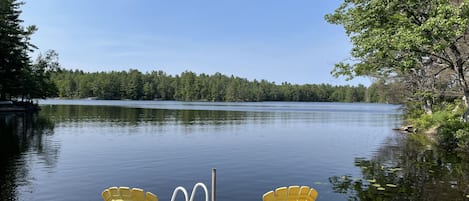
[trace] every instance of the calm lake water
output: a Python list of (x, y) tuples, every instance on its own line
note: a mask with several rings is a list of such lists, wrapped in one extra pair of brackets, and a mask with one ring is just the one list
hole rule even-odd
[[(392, 130), (402, 124), (400, 106), (380, 104), (303, 103), (268, 102), (264, 103), (216, 103), (157, 101), (127, 101), (48, 100), (41, 101), (42, 111), (35, 115), (0, 115), (0, 143), (1, 147), (0, 176), (0, 200), (36, 200), (40, 201), (61, 200), (77, 201), (81, 200), (98, 201), (102, 190), (112, 186), (125, 186), (142, 188), (157, 194), (160, 199), (169, 201), (175, 187), (183, 186), (190, 191), (196, 182), (204, 182), (210, 189), (211, 169), (217, 167), (217, 201), (260, 201), (264, 193), (281, 186), (296, 185), (306, 185), (314, 187), (319, 193), (318, 201), (337, 201), (350, 199), (363, 200), (415, 200), (424, 194), (444, 192), (455, 200), (465, 200), (467, 185), (467, 158), (455, 156), (445, 156), (443, 152), (424, 144), (423, 139), (411, 139)], [(385, 191), (377, 190), (371, 185), (379, 182), (383, 185), (392, 183), (398, 187), (388, 187)], [(197, 196), (197, 200), (203, 200), (203, 196)]]

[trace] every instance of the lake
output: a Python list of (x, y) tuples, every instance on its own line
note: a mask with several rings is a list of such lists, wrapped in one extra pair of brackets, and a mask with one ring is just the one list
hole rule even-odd
[[(468, 186), (464, 175), (468, 169), (466, 156), (449, 156), (425, 143), (424, 139), (405, 136), (391, 129), (402, 125), (401, 108), (395, 105), (354, 103), (293, 103), (281, 102), (235, 103), (179, 102), (171, 101), (108, 101), (86, 100), (42, 100), (42, 111), (35, 115), (15, 114), (0, 114), (0, 143), (2, 152), (0, 164), (0, 200), (70, 200), (99, 201), (101, 190), (113, 186), (137, 187), (157, 194), (160, 200), (170, 200), (174, 187), (183, 186), (190, 192), (195, 183), (204, 182), (210, 189), (211, 169), (217, 168), (217, 201), (260, 201), (264, 193), (281, 186), (304, 185), (314, 187), (319, 193), (318, 201), (338, 201), (353, 198), (360, 200), (370, 200), (374, 197), (392, 200), (415, 200), (416, 196), (431, 192), (441, 194), (438, 188), (442, 189), (456, 200), (464, 200)], [(380, 182), (395, 185), (384, 190), (376, 190), (372, 185)], [(421, 170), (414, 164), (420, 160), (426, 169)], [(202, 192), (197, 192), (197, 200), (203, 200)], [(453, 171), (457, 166), (459, 173)]]

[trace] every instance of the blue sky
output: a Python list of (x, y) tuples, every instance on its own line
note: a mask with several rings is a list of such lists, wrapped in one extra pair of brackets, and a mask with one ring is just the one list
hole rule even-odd
[(250, 79), (264, 79), (278, 83), (285, 81), (298, 84), (313, 83), (348, 84), (355, 85), (359, 83), (369, 85), (369, 78), (360, 78), (347, 82), (342, 79), (336, 79), (331, 76), (330, 72), (334, 64), (349, 57), (351, 45), (342, 28), (325, 22), (324, 15), (331, 12), (340, 4), (340, 0), (294, 0), (288, 1), (266, 0), (100, 0), (41, 0), (24, 0), (22, 18), (26, 25), (35, 24), (40, 28), (32, 37), (32, 42), (43, 52), (49, 49), (56, 50), (59, 54), (62, 67), (70, 69), (79, 69), (92, 72), (103, 71), (137, 69), (143, 72), (162, 70), (172, 75), (188, 70), (198, 73), (212, 74), (218, 72), (229, 75), (234, 75)]

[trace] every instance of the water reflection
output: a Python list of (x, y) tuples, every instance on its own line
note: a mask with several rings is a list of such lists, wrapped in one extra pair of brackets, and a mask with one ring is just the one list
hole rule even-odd
[(246, 112), (235, 111), (195, 110), (177, 110), (155, 109), (146, 109), (132, 108), (113, 106), (84, 106), (62, 105), (48, 105), (43, 107), (42, 113), (51, 117), (56, 122), (85, 122), (89, 121), (96, 122), (106, 122), (116, 124), (121, 124), (126, 126), (131, 125), (138, 125), (144, 123), (150, 123), (158, 125), (169, 124), (175, 124), (192, 125), (196, 124), (200, 125), (213, 124), (239, 124), (246, 120)]
[[(235, 107), (248, 107), (243, 104), (228, 105), (227, 112), (221, 107), (214, 110), (183, 107), (176, 109), (152, 108), (135, 108), (138, 101), (119, 106), (65, 105), (42, 105), (42, 110), (38, 115), (30, 117), (17, 116), (5, 118), (0, 126), (2, 149), (8, 150), (8, 154), (2, 157), (2, 181), (9, 182), (1, 185), (1, 200), (36, 200), (40, 201), (59, 200), (70, 195), (81, 195), (66, 198), (69, 200), (100, 200), (101, 189), (116, 185), (137, 187), (157, 193), (161, 200), (169, 200), (174, 187), (180, 185), (192, 188), (195, 181), (209, 182), (209, 170), (215, 166), (219, 171), (219, 200), (259, 200), (264, 192), (282, 185), (307, 185), (315, 187), (320, 193), (319, 200), (344, 200), (347, 196), (331, 192), (330, 185), (325, 184), (330, 176), (350, 171), (358, 175), (358, 170), (352, 165), (355, 156), (367, 156), (387, 137), (393, 134), (391, 128), (401, 124), (400, 115), (394, 108), (386, 105), (338, 105), (338, 110), (333, 110), (336, 104), (321, 105), (301, 103), (269, 103), (265, 105), (251, 106), (247, 111), (229, 110)], [(16, 145), (10, 148), (3, 144)], [(203, 107), (213, 107), (207, 103)], [(10, 134), (3, 135), (4, 130)]]
[(56, 166), (58, 158), (58, 152), (60, 147), (51, 143), (47, 140), (47, 136), (52, 135), (54, 128), (54, 123), (50, 121), (44, 116), (37, 114), (2, 114), (0, 117), (0, 177), (0, 200), (18, 200), (19, 187), (27, 185), (30, 180), (29, 175), (30, 169), (28, 161), (25, 157), (31, 157), (29, 153), (34, 153), (38, 160), (50, 167)]
[[(100, 122), (104, 124), (110, 124), (113, 126), (135, 126), (144, 124), (150, 126), (178, 125), (189, 126), (213, 126), (225, 127), (229, 125), (254, 124), (265, 124), (290, 122), (294, 121), (300, 123), (328, 123), (329, 119), (334, 119), (344, 125), (357, 126), (385, 126), (396, 127), (396, 122), (400, 122), (400, 113), (390, 110), (396, 113), (377, 112), (379, 108), (374, 110), (365, 110), (360, 113), (352, 112), (344, 112), (340, 110), (333, 112), (320, 112), (316, 111), (312, 112), (300, 112), (296, 111), (290, 112), (273, 112), (266, 108), (262, 111), (253, 110), (249, 111), (217, 110), (209, 110), (181, 109), (177, 110), (169, 109), (159, 109), (137, 108), (117, 106), (99, 106), (77, 105), (43, 105), (41, 113), (46, 116), (50, 116), (51, 120), (57, 123), (73, 123)], [(394, 121), (377, 121), (384, 118), (389, 119), (393, 117)]]
[(388, 142), (376, 152), (375, 156), (370, 159), (360, 158), (355, 158), (355, 166), (361, 169), (361, 178), (355, 178), (351, 175), (335, 176), (329, 179), (335, 192), (350, 195), (349, 200), (373, 201), (380, 200), (397, 200), (401, 201), (406, 200), (450, 200), (455, 201), (468, 199), (469, 189), (469, 158), (467, 153), (455, 153), (440, 149), (431, 145), (426, 137), (417, 135), (410, 135), (408, 136), (396, 136), (388, 139)]

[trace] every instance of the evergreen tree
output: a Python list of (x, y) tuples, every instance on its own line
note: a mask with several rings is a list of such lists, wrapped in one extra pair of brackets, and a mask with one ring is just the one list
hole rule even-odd
[(27, 75), (32, 72), (30, 68), (30, 60), (28, 53), (35, 47), (29, 43), (30, 35), (38, 29), (34, 26), (29, 26), (25, 28), (21, 26), (22, 20), (18, 18), (22, 12), (18, 9), (23, 3), (16, 2), (16, 0), (2, 0), (0, 3), (0, 77), (0, 100), (9, 99), (23, 95), (21, 90), (27, 88), (26, 84), (29, 83)]
[[(387, 89), (377, 90), (376, 87), (369, 89), (363, 85), (353, 86), (335, 86), (328, 84), (313, 84), (295, 85), (285, 82), (278, 85), (274, 82), (270, 82), (266, 80), (256, 80), (250, 81), (247, 79), (234, 76), (229, 77), (220, 73), (216, 73), (212, 75), (203, 74), (197, 74), (190, 71), (186, 71), (174, 77), (162, 71), (153, 71), (149, 73), (142, 73), (137, 70), (114, 72), (85, 73), (82, 71), (63, 70), (65, 71), (54, 73), (53, 80), (58, 85), (58, 96), (66, 98), (78, 98), (95, 97), (99, 99), (126, 99), (139, 100), (143, 99), (150, 100), (206, 101), (299, 101), (322, 102), (378, 102), (376, 98), (372, 99), (370, 97), (378, 94), (384, 94)], [(393, 99), (385, 101), (392, 102), (398, 99), (393, 97)], [(391, 97), (386, 94), (381, 97)]]

